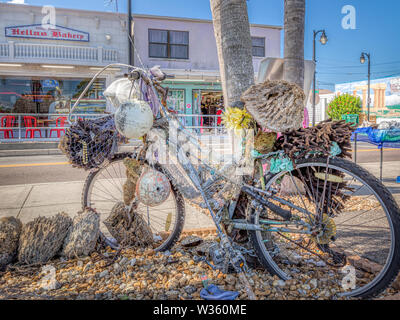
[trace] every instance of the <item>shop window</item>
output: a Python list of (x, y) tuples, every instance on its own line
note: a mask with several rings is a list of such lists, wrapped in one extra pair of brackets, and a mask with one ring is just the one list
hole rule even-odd
[(252, 37), (252, 55), (258, 57), (265, 57), (265, 38), (261, 37)]
[[(90, 79), (84, 79), (72, 78), (68, 79), (39, 77), (16, 77), (0, 76), (0, 113), (69, 113), (71, 107), (88, 83)], [(82, 113), (100, 113), (105, 111), (106, 103), (103, 93), (105, 89), (105, 79), (97, 79), (93, 84), (79, 105), (77, 112)]]
[(180, 113), (185, 113), (185, 90), (181, 89), (171, 89), (168, 91), (167, 104), (168, 108), (176, 111)]
[(185, 31), (175, 31), (165, 30), (149, 29), (149, 57), (160, 58), (187, 59), (189, 58), (189, 32)]

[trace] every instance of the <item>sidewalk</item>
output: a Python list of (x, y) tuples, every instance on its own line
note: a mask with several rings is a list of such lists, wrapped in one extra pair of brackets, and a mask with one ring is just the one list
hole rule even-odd
[[(0, 186), (0, 217), (13, 216), (20, 218), (23, 223), (31, 221), (35, 218), (41, 216), (51, 216), (60, 212), (65, 212), (72, 217), (81, 209), (81, 195), (84, 181), (76, 181), (74, 182), (66, 182), (48, 183), (24, 185)], [(188, 230), (209, 228), (214, 226), (211, 217), (197, 211), (186, 203), (186, 216), (184, 229)]]
[[(0, 186), (0, 217), (9, 216), (17, 216), (25, 223), (39, 216), (50, 216), (62, 211), (74, 216), (81, 208), (81, 194), (83, 187), (83, 181), (75, 181), (71, 182), (62, 182), (20, 185)], [(398, 203), (400, 204), (400, 184), (396, 184), (396, 178), (400, 173), (400, 161), (386, 162), (383, 169), (384, 184), (389, 188)], [(211, 218), (202, 213), (200, 213), (190, 206), (186, 204), (186, 216), (185, 229), (207, 228), (214, 226)], [(379, 178), (379, 163), (369, 163), (361, 165)]]

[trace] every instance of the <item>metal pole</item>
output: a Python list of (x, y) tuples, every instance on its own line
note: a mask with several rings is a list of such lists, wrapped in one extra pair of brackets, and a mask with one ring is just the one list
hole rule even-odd
[(129, 65), (133, 65), (132, 46), (132, 44), (129, 38), (130, 37), (133, 39), (131, 31), (132, 31), (132, 4), (132, 0), (128, 0), (128, 49)]
[(380, 179), (381, 183), (383, 179), (382, 177), (383, 165), (383, 149), (384, 147), (382, 142), (380, 153)]
[(366, 55), (368, 56), (368, 98), (367, 103), (368, 103), (367, 107), (368, 113), (368, 121), (370, 121), (370, 82), (371, 72), (370, 68), (371, 68), (370, 54)]
[(21, 117), (22, 116), (18, 115), (18, 133), (19, 139), (18, 137), (19, 141), (22, 137), (21, 136)]
[(358, 133), (355, 133), (354, 136), (354, 141), (355, 145), (354, 150), (354, 155), (355, 163), (357, 163), (357, 143)]
[(313, 32), (313, 60), (315, 64), (315, 66), (313, 78), (313, 103), (312, 108), (313, 112), (312, 121), (312, 126), (315, 126), (316, 118), (315, 114), (316, 112), (316, 70), (316, 42), (315, 44), (317, 34), (315, 30)]

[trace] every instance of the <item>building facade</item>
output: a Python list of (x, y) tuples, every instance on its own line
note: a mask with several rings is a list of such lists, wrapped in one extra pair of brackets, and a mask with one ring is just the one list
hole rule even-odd
[[(127, 15), (107, 12), (77, 10), (55, 8), (55, 26), (44, 25), (42, 7), (36, 6), (0, 3), (0, 93), (0, 113), (68, 113), (72, 104), (82, 91), (91, 77), (102, 67), (111, 63), (128, 63)], [(204, 113), (213, 114), (223, 104), (221, 91), (218, 60), (212, 21), (206, 20), (140, 15), (133, 15), (133, 38), (135, 46), (134, 64), (138, 66), (151, 67), (158, 64), (168, 74), (174, 77), (165, 82), (170, 88), (168, 102), (169, 106), (181, 114), (188, 115)], [(259, 62), (266, 57), (280, 57), (281, 26), (251, 25), (251, 32), (253, 44), (254, 68), (257, 73)], [(79, 106), (78, 113), (98, 113), (106, 110), (106, 102), (102, 94), (107, 85), (123, 74), (124, 69), (116, 67), (106, 73), (97, 81), (93, 85)]]
[[(329, 119), (329, 116), (327, 114), (328, 107), (330, 102), (334, 99), (335, 95), (332, 91), (325, 89), (319, 89), (316, 93), (315, 118), (315, 122), (318, 123)], [(313, 98), (312, 91), (310, 91), (307, 102), (306, 106), (309, 120), (310, 124), (311, 124), (313, 117)]]
[[(370, 114), (377, 117), (377, 122), (388, 120), (393, 120), (400, 121), (400, 77), (398, 76), (391, 77), (371, 80), (370, 91)], [(359, 81), (357, 82), (338, 84), (335, 87), (336, 94), (348, 93), (360, 97), (362, 101), (362, 113), (367, 114), (368, 81)]]
[[(43, 26), (43, 18), (42, 7), (0, 3), (0, 26), (2, 30), (0, 34), (0, 113), (68, 113), (71, 105), (84, 88), (90, 78), (102, 67), (110, 63), (127, 62), (126, 23), (126, 16), (113, 13), (60, 9), (55, 10), (55, 26)], [(102, 93), (105, 88), (115, 77), (120, 70), (114, 69), (95, 82), (80, 106), (79, 112), (103, 112), (105, 108), (105, 100)]]
[[(135, 44), (138, 54), (135, 58), (135, 64), (140, 66), (142, 64), (147, 68), (158, 64), (168, 74), (173, 75), (175, 79), (169, 79), (165, 84), (170, 88), (168, 101), (169, 107), (184, 115), (198, 115), (203, 114), (215, 115), (218, 109), (223, 108), (223, 100), (220, 81), (218, 56), (212, 21), (208, 20), (137, 15), (134, 18), (134, 32)], [(280, 49), (281, 27), (277, 26), (257, 25), (250, 25), (253, 47), (253, 63), (255, 74), (257, 74), (261, 60), (267, 57), (280, 57)], [(203, 121), (211, 125), (211, 119), (200, 117), (188, 117), (185, 122), (189, 126), (198, 126)]]

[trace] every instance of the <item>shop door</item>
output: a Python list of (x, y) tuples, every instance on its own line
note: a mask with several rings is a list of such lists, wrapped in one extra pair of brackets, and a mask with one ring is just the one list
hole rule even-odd
[(193, 96), (193, 101), (192, 105), (193, 111), (192, 126), (194, 126), (199, 127), (201, 124), (201, 100), (202, 94), (200, 89), (195, 89), (192, 94)]

